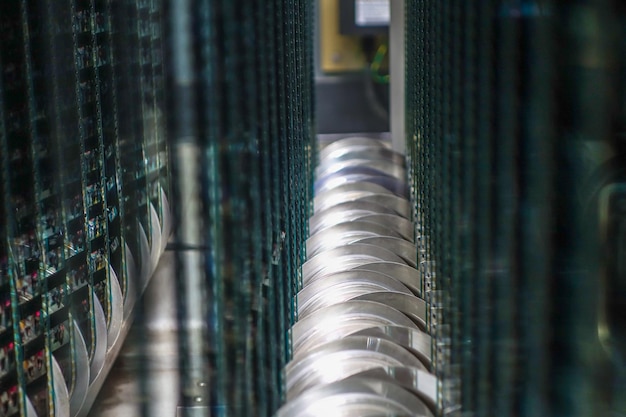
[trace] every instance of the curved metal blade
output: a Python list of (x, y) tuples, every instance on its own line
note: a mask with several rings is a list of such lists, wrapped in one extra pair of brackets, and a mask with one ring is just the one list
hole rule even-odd
[(363, 202), (345, 202), (337, 205), (315, 214), (309, 220), (309, 233), (312, 235), (326, 227), (341, 223), (345, 221), (355, 220), (362, 215), (382, 213), (393, 214), (393, 210), (375, 203)]
[(323, 280), (319, 280), (309, 285), (303, 289), (297, 294), (298, 308), (298, 316), (300, 320), (320, 309), (325, 307), (347, 301), (356, 297), (373, 292), (390, 291), (411, 295), (410, 290), (404, 285), (393, 278), (381, 273), (361, 271), (348, 271), (326, 276)]
[(408, 219), (412, 219), (412, 210), (411, 205), (408, 200), (394, 195), (389, 195), (385, 193), (380, 193), (376, 195), (365, 195), (351, 201), (358, 202), (370, 202), (378, 204), (383, 205), (388, 208), (393, 210), (397, 214), (402, 217)]
[(295, 398), (290, 398), (289, 402), (279, 409), (275, 417), (328, 417), (330, 409), (334, 417), (351, 417), (355, 416), (370, 417), (375, 417), (393, 415), (409, 415), (419, 417), (432, 417), (433, 415), (421, 399), (402, 388), (394, 382), (374, 379), (367, 376), (361, 377), (356, 376), (333, 382), (313, 387)]
[(401, 181), (393, 177), (383, 175), (375, 172), (371, 173), (359, 168), (352, 168), (344, 171), (332, 174), (320, 179), (315, 182), (315, 192), (320, 193), (328, 191), (342, 185), (354, 183), (365, 182), (380, 185), (397, 196), (405, 198), (409, 198), (409, 189), (405, 181)]
[(348, 168), (355, 167), (365, 167), (379, 172), (382, 174), (396, 178), (401, 181), (406, 181), (406, 171), (403, 167), (391, 162), (379, 160), (377, 161), (373, 161), (366, 159), (352, 159), (350, 160), (333, 162), (325, 166), (324, 165), (318, 166), (315, 172), (316, 178), (322, 178), (332, 173), (340, 172)]
[(357, 244), (353, 244), (335, 248), (319, 253), (304, 263), (302, 269), (303, 284), (306, 285), (318, 277), (324, 275), (348, 270), (364, 264), (380, 261), (385, 261), (403, 263), (402, 259), (388, 250), (373, 245)]
[(369, 293), (355, 297), (354, 300), (362, 300), (379, 302), (392, 307), (397, 310), (405, 314), (419, 326), (425, 330), (427, 313), (426, 312), (426, 302), (422, 299), (413, 295), (400, 294), (399, 292), (377, 292), (375, 293)]
[[(320, 252), (349, 244), (367, 237), (378, 237), (383, 236), (396, 237), (399, 241), (399, 234), (393, 230), (376, 223), (356, 220), (345, 222), (328, 227), (317, 232), (307, 239), (306, 244), (307, 255), (311, 258)], [(374, 243), (369, 243), (375, 246), (381, 246)]]
[(403, 367), (388, 367), (384, 368), (378, 368), (369, 370), (355, 375), (354, 378), (364, 377), (389, 381), (401, 386), (417, 394), (432, 411), (436, 410), (437, 390), (437, 380), (435, 375), (417, 368)]
[(411, 267), (417, 268), (417, 247), (413, 244), (403, 239), (400, 239), (396, 237), (382, 236), (378, 236), (376, 237), (368, 237), (357, 240), (353, 243), (359, 243), (370, 244), (383, 247), (390, 250), (399, 256)]
[(370, 336), (388, 340), (408, 349), (416, 355), (424, 364), (429, 370), (432, 365), (432, 340), (431, 336), (424, 332), (416, 329), (398, 326), (383, 326), (379, 327), (374, 327), (358, 331), (353, 335)]
[(387, 227), (392, 228), (403, 237), (411, 242), (414, 242), (414, 236), (415, 232), (413, 223), (406, 219), (398, 215), (380, 214), (372, 214), (357, 218), (357, 220), (363, 220), (377, 223)]
[(332, 341), (309, 351), (307, 355), (294, 358), (285, 368), (287, 391), (287, 397), (292, 398), (314, 386), (343, 379), (364, 371), (380, 367), (388, 367), (407, 366), (425, 370), (424, 366), (416, 357), (400, 346), (388, 340), (364, 336), (352, 336), (341, 340)]
[(402, 166), (405, 164), (405, 156), (386, 147), (382, 147), (378, 145), (354, 145), (352, 146), (348, 146), (326, 153), (323, 160), (320, 160), (320, 165), (324, 164), (330, 161), (340, 161), (354, 159), (385, 160), (396, 164)]
[(318, 155), (321, 162), (328, 157), (328, 155), (339, 149), (348, 148), (352, 146), (375, 146), (387, 148), (391, 147), (390, 143), (388, 142), (377, 139), (364, 137), (349, 137), (337, 140), (329, 144), (319, 151)]
[(403, 326), (417, 329), (417, 326), (402, 313), (391, 307), (380, 303), (369, 301), (349, 301), (322, 308), (295, 323), (291, 329), (294, 358), (316, 347), (331, 341), (344, 338), (358, 331), (372, 327), (391, 325)]
[(358, 266), (353, 268), (353, 270), (371, 271), (378, 272), (391, 276), (404, 284), (415, 294), (419, 296), (422, 290), (422, 281), (421, 276), (418, 270), (409, 266), (404, 263), (380, 262), (373, 262)]

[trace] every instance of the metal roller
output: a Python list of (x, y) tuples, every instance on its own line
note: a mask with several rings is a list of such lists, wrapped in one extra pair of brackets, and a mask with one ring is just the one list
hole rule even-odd
[(343, 170), (348, 172), (334, 173), (319, 179), (315, 183), (314, 187), (316, 191), (320, 193), (328, 191), (342, 185), (365, 182), (379, 185), (398, 196), (405, 198), (409, 198), (409, 190), (406, 182), (389, 176), (383, 175), (375, 171), (371, 172), (360, 167)]
[(292, 326), (291, 330), (293, 349), (295, 357), (329, 341), (340, 339), (358, 331), (371, 327), (390, 325), (403, 326), (417, 329), (416, 325), (402, 313), (395, 309), (380, 303), (369, 301), (349, 301), (320, 309), (300, 320)]
[(341, 340), (337, 340), (318, 346), (303, 356), (296, 357), (287, 365), (285, 370), (288, 399), (297, 396), (307, 389), (323, 383), (328, 383), (347, 378), (360, 372), (380, 367), (408, 366), (426, 370), (423, 364), (412, 354), (398, 345), (385, 339), (365, 336), (350, 336)]
[(325, 166), (321, 166), (316, 169), (316, 178), (322, 178), (332, 173), (338, 173), (344, 170), (354, 167), (366, 167), (371, 170), (377, 171), (382, 175), (393, 177), (401, 181), (406, 181), (406, 170), (402, 167), (392, 162), (384, 161), (372, 161), (365, 159), (354, 159), (356, 160), (338, 161)]
[[(372, 197), (378, 195), (393, 196), (399, 198), (387, 190), (382, 187), (381, 186), (382, 192), (362, 191), (358, 190), (352, 191), (346, 191), (340, 192), (333, 190), (326, 192), (321, 196), (316, 197), (314, 201), (314, 212), (317, 213), (339, 204), (358, 200), (365, 197)], [(356, 184), (360, 184), (359, 189), (362, 184), (369, 184), (367, 183), (354, 183)]]
[(437, 390), (437, 378), (432, 374), (417, 368), (403, 367), (381, 367), (356, 374), (353, 378), (359, 378), (363, 377), (389, 381), (401, 386), (417, 394), (434, 413), (436, 408)]
[(364, 137), (348, 137), (341, 139), (337, 140), (329, 144), (323, 148), (319, 152), (319, 160), (322, 161), (328, 157), (328, 155), (340, 149), (349, 148), (353, 146), (372, 146), (381, 147), (389, 149), (392, 148), (388, 142), (377, 139)]
[(391, 341), (409, 350), (418, 357), (429, 370), (432, 365), (432, 337), (423, 331), (401, 326), (381, 326), (361, 330), (352, 334), (355, 335), (375, 337)]
[(369, 202), (386, 206), (387, 208), (392, 209), (395, 213), (404, 218), (408, 219), (412, 219), (412, 207), (408, 200), (394, 195), (390, 195), (382, 193), (362, 196), (351, 200), (353, 202)]
[(417, 247), (413, 244), (403, 239), (386, 236), (380, 236), (376, 237), (370, 237), (359, 239), (353, 243), (359, 243), (370, 244), (387, 248), (399, 256), (411, 267), (416, 268), (417, 266)]
[(427, 307), (426, 302), (422, 299), (413, 295), (402, 294), (399, 292), (387, 292), (382, 291), (378, 292), (374, 292), (357, 296), (352, 300), (361, 300), (378, 302), (392, 307), (405, 314), (419, 326), (423, 329), (426, 327)]
[(338, 199), (338, 195), (344, 197), (343, 201), (339, 201), (333, 204), (338, 204), (354, 200), (355, 197), (360, 197), (360, 195), (354, 193), (367, 193), (363, 195), (379, 194), (388, 195), (394, 195), (391, 191), (380, 185), (369, 182), (347, 182), (344, 184), (338, 185), (333, 188), (317, 193), (313, 201), (316, 213), (323, 210), (327, 207), (332, 206), (327, 201), (334, 201)]
[(328, 306), (341, 303), (362, 295), (374, 292), (386, 291), (402, 293), (411, 295), (410, 290), (404, 285), (392, 277), (379, 273), (374, 272), (356, 271), (348, 271), (327, 276), (305, 287), (297, 294), (298, 314), (300, 320), (320, 309)]
[(352, 269), (360, 265), (378, 261), (385, 261), (403, 263), (402, 259), (389, 250), (372, 245), (358, 244), (353, 244), (332, 249), (319, 253), (304, 263), (302, 267), (303, 284), (306, 285), (320, 276)]
[[(422, 281), (418, 269), (418, 247), (413, 243), (416, 230), (412, 222), (412, 208), (406, 198), (408, 193), (402, 159), (382, 145), (355, 144), (348, 140), (328, 147), (317, 168), (318, 180), (315, 184), (314, 214), (309, 220), (310, 237), (306, 242), (307, 261), (302, 266), (302, 288), (295, 297), (299, 319), (291, 328), (293, 358), (285, 368), (288, 402), (277, 415), (325, 415), (332, 409), (333, 415), (434, 415), (436, 400), (436, 378), (429, 374), (433, 362), (431, 337), (427, 332), (427, 303), (417, 296), (422, 293)], [(362, 392), (366, 388), (377, 387), (375, 392)], [(393, 392), (394, 401), (387, 395)]]
[(321, 165), (330, 161), (339, 161), (355, 159), (384, 160), (403, 166), (405, 162), (404, 156), (386, 147), (362, 145), (356, 145), (340, 148), (326, 154), (323, 160), (319, 161)]
[(373, 183), (367, 182), (349, 182), (347, 181), (343, 184), (339, 184), (331, 189), (326, 190), (318, 192), (316, 194), (314, 202), (322, 200), (329, 194), (335, 194), (344, 192), (361, 191), (365, 191), (375, 193), (392, 194), (390, 191), (379, 185)]
[(401, 282), (414, 292), (413, 293), (420, 296), (422, 289), (422, 280), (418, 270), (407, 265), (405, 263), (381, 262), (376, 261), (371, 263), (363, 264), (357, 267), (353, 268), (353, 270), (371, 271), (383, 273), (393, 277)]
[(362, 217), (359, 217), (355, 220), (363, 220), (377, 223), (390, 228), (399, 233), (402, 237), (414, 243), (414, 235), (415, 233), (413, 223), (403, 217), (395, 215), (383, 214), (373, 214), (371, 215), (366, 215)]
[(298, 397), (291, 400), (280, 409), (276, 415), (278, 417), (318, 417), (327, 417), (330, 409), (333, 416), (344, 417), (359, 416), (370, 417), (388, 415), (410, 415), (418, 417), (433, 417), (432, 413), (421, 399), (413, 395), (399, 386), (390, 382), (367, 378), (353, 377), (310, 389)]
[(364, 215), (380, 213), (394, 214), (393, 210), (379, 204), (364, 202), (347, 202), (331, 207), (324, 211), (317, 213), (308, 220), (310, 236), (323, 228), (347, 221), (354, 220), (359, 217)]
[(365, 239), (363, 238), (380, 237), (382, 236), (399, 238), (400, 234), (393, 230), (377, 223), (372, 222), (355, 220), (341, 223), (323, 229), (317, 232), (306, 241), (307, 254), (311, 258), (323, 251), (353, 243)]

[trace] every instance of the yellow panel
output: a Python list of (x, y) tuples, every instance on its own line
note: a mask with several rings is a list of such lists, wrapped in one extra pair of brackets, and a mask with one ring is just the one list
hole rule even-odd
[(339, 21), (339, 0), (319, 0), (320, 12), (320, 44), (321, 66), (323, 72), (341, 72), (362, 70), (367, 64), (361, 49), (360, 40), (359, 36), (345, 36), (340, 34)]

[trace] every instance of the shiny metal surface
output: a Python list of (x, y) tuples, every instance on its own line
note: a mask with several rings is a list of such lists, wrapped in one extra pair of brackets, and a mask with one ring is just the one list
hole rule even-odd
[(376, 139), (363, 137), (349, 137), (334, 141), (323, 148), (319, 152), (319, 160), (322, 161), (326, 159), (331, 154), (336, 151), (340, 149), (348, 148), (352, 146), (374, 146), (386, 148), (390, 149), (390, 143)]
[(28, 396), (25, 396), (26, 408), (26, 417), (38, 417), (38, 416), (33, 405)]
[(150, 214), (151, 248), (151, 264), (152, 268), (150, 272), (150, 276), (154, 273), (159, 259), (162, 253), (162, 233), (161, 226), (158, 214), (155, 208), (151, 202), (150, 205)]
[(110, 321), (108, 326), (107, 341), (107, 350), (111, 348), (118, 341), (124, 317), (123, 304), (123, 297), (118, 278), (113, 268), (109, 265), (110, 283), (110, 297), (109, 301), (110, 305)]
[(51, 362), (54, 396), (54, 415), (59, 416), (70, 416), (70, 398), (64, 377), (61, 369), (54, 355)]
[(94, 337), (95, 341), (95, 349), (91, 359), (90, 370), (90, 383), (93, 381), (103, 368), (108, 347), (107, 336), (107, 325), (104, 311), (97, 297), (93, 297), (95, 328), (95, 333)]
[(366, 145), (356, 145), (352, 146), (346, 146), (327, 153), (326, 154), (323, 160), (320, 160), (320, 166), (331, 160), (338, 161), (354, 159), (385, 160), (403, 166), (405, 162), (405, 157), (401, 154), (385, 147)]
[(353, 268), (353, 270), (358, 270), (379, 272), (393, 277), (407, 286), (415, 295), (420, 295), (422, 290), (422, 280), (418, 270), (409, 266), (404, 263), (376, 262), (372, 262)]
[(411, 219), (412, 213), (412, 209), (410, 203), (405, 199), (394, 195), (380, 194), (374, 195), (365, 195), (350, 201), (357, 202), (361, 201), (364, 202), (370, 202), (382, 205), (384, 205), (390, 209), (392, 209), (396, 214), (407, 219)]
[(325, 199), (329, 195), (346, 192), (361, 191), (366, 191), (375, 193), (379, 193), (393, 195), (393, 193), (388, 190), (380, 185), (368, 182), (349, 182), (345, 181), (347, 182), (341, 184), (337, 184), (332, 188), (327, 190), (321, 191), (316, 193), (315, 199), (320, 200)]
[(171, 208), (165, 191), (161, 186), (161, 205), (162, 209), (161, 218), (162, 223), (161, 226), (161, 232), (162, 236), (161, 241), (161, 252), (163, 253), (167, 245), (168, 239), (172, 234), (173, 228), (173, 222), (171, 212)]
[[(402, 198), (396, 196), (385, 190), (385, 192), (357, 191), (348, 191), (338, 192), (332, 190), (324, 193), (324, 196), (316, 197), (314, 201), (314, 213), (318, 213), (336, 205), (347, 202), (354, 202), (364, 198), (374, 198), (377, 196), (384, 196), (378, 200), (378, 204), (385, 204), (384, 201), (391, 197)], [(367, 183), (357, 183), (360, 184), (369, 184)], [(401, 209), (403, 205), (399, 205)], [(394, 207), (390, 206), (390, 208), (395, 208)]]
[(404, 198), (408, 198), (408, 188), (405, 182), (392, 177), (381, 175), (376, 172), (369, 172), (359, 167), (332, 174), (317, 180), (314, 186), (316, 192), (325, 192), (334, 189), (339, 186), (347, 184), (359, 183), (363, 182), (376, 184), (397, 195)]
[(437, 387), (437, 380), (434, 375), (417, 368), (403, 367), (387, 367), (373, 369), (356, 374), (353, 378), (358, 378), (363, 377), (389, 381), (399, 385), (417, 394), (432, 411), (436, 409)]
[(306, 285), (320, 276), (352, 269), (360, 265), (380, 261), (385, 261), (403, 263), (402, 259), (388, 250), (371, 245), (359, 244), (353, 244), (335, 248), (319, 253), (304, 263), (302, 269), (303, 284)]
[[(310, 236), (306, 243), (307, 260), (302, 267), (302, 288), (295, 297), (299, 319), (291, 328), (293, 358), (285, 368), (288, 402), (277, 415), (360, 415), (416, 415), (433, 416), (436, 400), (437, 380), (429, 371), (432, 366), (432, 340), (426, 329), (427, 306), (424, 300), (417, 297), (422, 291), (421, 276), (417, 269), (418, 249), (414, 242), (415, 228), (412, 222), (412, 207), (408, 201), (403, 158), (378, 144), (358, 144), (358, 140), (335, 143), (326, 148), (316, 172), (314, 214), (309, 220)], [(398, 396), (392, 400), (388, 395), (389, 391)]]
[(404, 239), (386, 236), (379, 236), (375, 237), (370, 237), (359, 239), (353, 243), (359, 243), (370, 244), (387, 248), (399, 256), (410, 266), (416, 268), (417, 266), (417, 247), (413, 244)]
[(352, 184), (347, 184), (351, 186), (359, 184), (359, 188), (364, 185), (379, 187), (383, 190), (377, 192), (356, 190), (352, 191), (337, 191), (336, 189), (325, 192), (314, 199), (314, 213), (318, 213), (336, 205), (347, 202), (356, 201), (365, 197), (372, 197), (378, 195), (382, 195), (395, 196), (387, 190), (377, 185), (368, 183), (356, 183)]
[(401, 294), (398, 292), (373, 292), (355, 297), (355, 300), (375, 301), (392, 307), (405, 314), (419, 326), (424, 329), (426, 324), (427, 308), (426, 303), (424, 300), (413, 295)]
[(141, 223), (137, 221), (140, 240), (141, 262), (140, 270), (139, 279), (138, 283), (140, 291), (143, 291), (150, 277), (155, 266), (152, 263), (151, 248), (148, 241), (147, 235)]
[(409, 415), (420, 417), (429, 417), (433, 415), (419, 399), (395, 384), (385, 381), (381, 383), (370, 378), (351, 377), (347, 379), (311, 388), (304, 393), (290, 401), (281, 408), (275, 416), (280, 417), (326, 417), (331, 416), (341, 417), (364, 416), (362, 417), (399, 416)]
[[(314, 212), (318, 213), (336, 205), (347, 202), (355, 201), (364, 197), (371, 197), (377, 195), (393, 196), (399, 198), (383, 187), (372, 183), (361, 182), (359, 183), (355, 183), (345, 184), (319, 194), (314, 199)], [(385, 205), (384, 200), (380, 200), (377, 204)]]
[(402, 181), (406, 181), (406, 171), (403, 167), (391, 162), (381, 160), (373, 161), (366, 159), (352, 159), (350, 160), (333, 162), (326, 165), (320, 165), (316, 170), (316, 178), (322, 178), (332, 173), (338, 173), (348, 168), (362, 166), (374, 171), (378, 171), (380, 174), (390, 176)]
[(77, 415), (83, 404), (87, 395), (90, 379), (90, 372), (88, 351), (83, 336), (78, 327), (78, 323), (74, 320), (73, 333), (75, 346), (74, 350), (75, 354), (73, 358), (75, 371), (74, 376), (73, 386), (71, 386), (70, 401), (70, 415), (73, 416)]
[(138, 280), (139, 269), (135, 260), (134, 256), (127, 243), (125, 243), (126, 275), (126, 291), (124, 294), (124, 320), (128, 319), (135, 304), (138, 297), (139, 288), (137, 284)]
[(394, 230), (373, 222), (355, 220), (345, 222), (328, 227), (316, 232), (306, 242), (307, 255), (311, 258), (323, 251), (342, 246), (368, 238), (385, 236), (388, 237), (399, 237), (400, 235)]
[(380, 367), (386, 367), (407, 366), (425, 370), (424, 365), (413, 355), (405, 349), (390, 341), (374, 337), (358, 336), (351, 336), (341, 340), (332, 341), (307, 352), (305, 356), (294, 357), (292, 361), (288, 363), (285, 369), (287, 392), (287, 399), (295, 397), (309, 388), (322, 384), (344, 379), (363, 371)]
[(353, 334), (355, 335), (375, 337), (391, 341), (413, 352), (429, 370), (432, 365), (432, 340), (430, 335), (420, 330), (399, 326), (381, 326), (361, 330)]
[(414, 235), (415, 233), (413, 224), (408, 220), (398, 215), (382, 214), (372, 214), (357, 218), (357, 220), (364, 220), (380, 224), (386, 227), (392, 228), (404, 238), (414, 243)]
[(347, 221), (353, 220), (364, 215), (371, 214), (382, 213), (393, 214), (394, 211), (384, 206), (375, 203), (353, 202), (346, 202), (329, 208), (321, 212), (315, 213), (309, 220), (309, 233), (312, 235), (326, 227)]
[(292, 342), (294, 358), (320, 345), (335, 340), (340, 339), (365, 328), (389, 325), (403, 326), (417, 329), (416, 325), (402, 313), (395, 309), (380, 303), (369, 301), (350, 301), (322, 308), (295, 323), (291, 329)]
[(301, 320), (315, 311), (325, 307), (347, 301), (356, 297), (373, 292), (388, 291), (402, 293), (410, 295), (412, 294), (407, 287), (395, 279), (386, 275), (376, 272), (354, 271), (347, 271), (325, 276), (323, 280), (318, 280), (305, 287), (297, 294), (298, 308), (298, 317)]
[[(125, 321), (122, 330), (122, 335), (125, 339), (124, 345), (116, 343), (105, 365), (111, 368), (105, 381), (103, 371), (94, 383), (101, 385), (102, 389), (91, 411), (83, 408), (81, 416), (100, 417), (171, 417), (176, 415), (176, 409), (179, 399), (179, 389), (178, 332), (176, 328), (176, 317), (177, 311), (175, 298), (174, 261), (174, 253), (167, 250), (161, 258), (157, 270), (140, 302), (143, 303), (140, 319), (134, 321), (131, 330), (129, 321)], [(115, 354), (120, 350), (118, 360), (114, 362)], [(90, 393), (89, 404), (95, 400)]]

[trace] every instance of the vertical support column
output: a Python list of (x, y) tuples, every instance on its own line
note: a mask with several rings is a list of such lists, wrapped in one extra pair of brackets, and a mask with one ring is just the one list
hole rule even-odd
[(389, 31), (390, 45), (390, 92), (391, 96), (390, 103), (390, 122), (393, 150), (405, 154), (405, 42), (405, 0), (394, 0), (390, 2), (390, 27)]
[(207, 361), (207, 325), (205, 321), (208, 316), (207, 307), (207, 279), (204, 268), (205, 258), (201, 199), (201, 148), (198, 141), (196, 106), (193, 40), (194, 9), (193, 2), (186, 0), (179, 0), (172, 3), (170, 18), (170, 25), (172, 60), (172, 94), (175, 111), (171, 145), (172, 158), (174, 162), (173, 179), (174, 218), (177, 224), (176, 239), (181, 248), (176, 254), (177, 278), (178, 315), (180, 364), (180, 381), (181, 397), (177, 413), (178, 417), (209, 416), (209, 365)]

